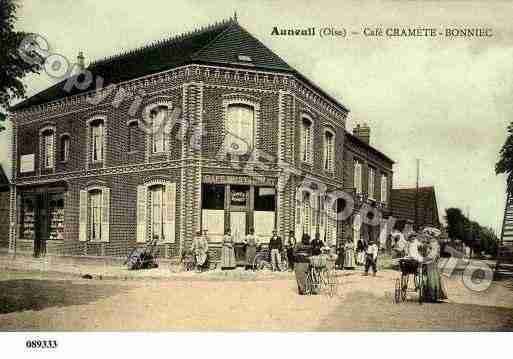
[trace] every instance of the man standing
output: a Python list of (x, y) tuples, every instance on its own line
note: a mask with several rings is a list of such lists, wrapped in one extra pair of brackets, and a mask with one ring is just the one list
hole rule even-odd
[(291, 230), (290, 229), (288, 238), (286, 243), (287, 253), (287, 257), (289, 265), (290, 270), (294, 270), (294, 250), (296, 246), (296, 243), (295, 234), (293, 230)]
[(367, 276), (368, 274), (369, 268), (372, 268), (373, 272), (373, 276), (375, 276), (377, 271), (377, 263), (378, 251), (378, 247), (375, 241), (371, 241), (367, 247), (366, 252), (365, 267), (365, 271), (364, 275)]
[(281, 237), (277, 236), (277, 234), (276, 230), (273, 230), (271, 239), (270, 239), (269, 243), (269, 247), (271, 258), (271, 263), (273, 272), (274, 271), (280, 271), (281, 265), (281, 260), (282, 242)]

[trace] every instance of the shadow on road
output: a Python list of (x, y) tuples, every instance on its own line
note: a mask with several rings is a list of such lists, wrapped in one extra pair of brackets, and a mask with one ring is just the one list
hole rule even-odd
[(67, 280), (48, 280), (26, 279), (0, 280), (0, 314), (3, 314), (28, 310), (41, 310), (51, 307), (62, 307), (74, 305), (87, 304), (117, 294), (125, 289), (121, 286), (90, 283)]
[(419, 304), (416, 300), (414, 293), (405, 303), (395, 304), (391, 293), (386, 293), (382, 296), (377, 296), (361, 290), (345, 294), (341, 304), (324, 319), (316, 330), (323, 331), (455, 331), (513, 331), (513, 315), (510, 308), (503, 308), (470, 304), (448, 303), (429, 303)]

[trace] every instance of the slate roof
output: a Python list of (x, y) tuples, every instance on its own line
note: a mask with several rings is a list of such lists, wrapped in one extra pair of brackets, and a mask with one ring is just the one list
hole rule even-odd
[[(347, 109), (309, 80), (294, 69), (241, 26), (234, 18), (201, 29), (164, 40), (92, 63), (87, 68), (93, 75), (93, 79), (100, 75), (104, 80), (103, 86), (109, 85), (182, 66), (190, 63), (207, 64), (228, 64), (243, 67), (257, 68), (272, 71), (291, 72), (313, 87), (346, 111)], [(64, 91), (65, 80), (53, 86), (12, 107), (11, 110), (18, 110), (72, 96), (77, 94), (94, 90), (96, 85), (95, 80), (88, 89), (80, 90), (75, 88), (70, 92)], [(238, 58), (238, 54), (251, 57), (251, 63), (243, 63)]]
[(346, 140), (352, 142), (353, 145), (365, 148), (367, 149), (380, 158), (390, 163), (390, 165), (392, 165), (396, 162), (382, 152), (377, 149), (369, 144), (368, 144), (349, 132), (346, 131)]
[[(440, 223), (436, 198), (435, 189), (432, 185), (427, 187), (419, 187), (418, 202), (418, 223), (419, 227), (430, 226), (439, 227)], [(391, 202), (392, 214), (396, 219), (415, 221), (415, 200), (416, 188), (398, 188), (392, 189), (391, 196)]]

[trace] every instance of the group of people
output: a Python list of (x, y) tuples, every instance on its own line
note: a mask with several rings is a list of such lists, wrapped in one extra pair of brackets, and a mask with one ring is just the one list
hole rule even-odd
[(357, 241), (356, 252), (352, 239), (348, 239), (343, 246), (339, 247), (336, 264), (337, 269), (346, 269), (351, 270), (358, 266), (365, 266), (364, 276), (368, 275), (370, 269), (374, 275), (375, 276), (377, 272), (377, 264), (379, 248), (376, 242), (372, 240), (365, 244), (361, 239)]
[[(398, 250), (398, 253), (402, 253), (404, 257), (415, 259), (425, 268), (424, 272), (425, 276), (424, 281), (424, 301), (435, 302), (447, 299), (447, 294), (438, 266), (438, 262), (441, 254), (439, 241), (436, 235), (434, 235), (424, 232), (421, 233), (413, 232), (408, 235), (408, 239), (405, 251), (403, 253)], [(401, 241), (400, 238), (397, 242)]]

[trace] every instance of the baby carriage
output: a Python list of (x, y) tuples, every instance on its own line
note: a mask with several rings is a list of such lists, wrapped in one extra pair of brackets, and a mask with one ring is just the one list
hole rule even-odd
[(145, 269), (152, 268), (158, 268), (157, 255), (157, 242), (158, 241), (154, 240), (147, 243), (142, 247), (138, 247), (134, 248), (127, 258), (124, 263), (129, 270)]
[(416, 259), (407, 257), (399, 259), (399, 265), (401, 274), (399, 278), (396, 279), (395, 284), (395, 294), (394, 298), (396, 304), (407, 300), (407, 292), (418, 292), (418, 300), (420, 304), (422, 304), (424, 293), (424, 265)]

